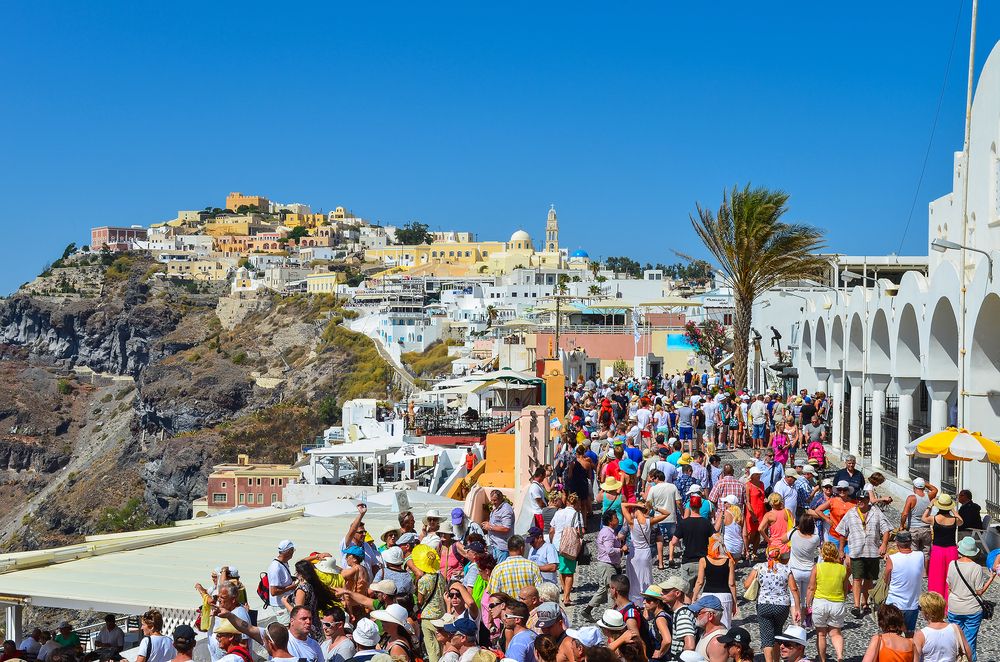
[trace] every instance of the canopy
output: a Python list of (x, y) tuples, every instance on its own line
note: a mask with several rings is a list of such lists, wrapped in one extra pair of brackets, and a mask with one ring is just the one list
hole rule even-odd
[(435, 457), (441, 453), (443, 449), (438, 446), (433, 446), (425, 444), (407, 444), (386, 458), (390, 462), (402, 462), (419, 459), (427, 457)]
[(643, 302), (636, 304), (640, 307), (701, 307), (703, 303), (686, 298), (676, 297), (666, 297), (659, 299)]
[(949, 427), (943, 430), (934, 431), (917, 438), (905, 447), (907, 454), (922, 457), (935, 458), (940, 457), (953, 461), (974, 461), (1000, 463), (1000, 445), (979, 433), (953, 427)]
[[(533, 307), (533, 312), (548, 312), (553, 313), (557, 311), (557, 302), (553, 300), (545, 302)], [(560, 313), (568, 313), (579, 312), (580, 308), (572, 303), (565, 301), (558, 304), (558, 309)]]
[(334, 456), (349, 457), (384, 454), (390, 450), (400, 448), (404, 443), (400, 440), (388, 436), (386, 437), (366, 439), (358, 441), (331, 446), (327, 446), (309, 449), (305, 452), (309, 455), (327, 457)]
[(594, 310), (627, 310), (632, 309), (633, 305), (623, 300), (617, 299), (601, 299), (588, 304), (587, 307)]
[(461, 383), (434, 390), (425, 391), (425, 395), (455, 395), (462, 396), (474, 393), (478, 393), (492, 386), (491, 380), (469, 380)]
[(529, 328), (537, 326), (537, 323), (519, 318), (515, 318), (504, 322), (500, 325), (502, 328), (513, 329)]
[(494, 381), (496, 380), (527, 384), (542, 384), (543, 380), (529, 373), (515, 371), (509, 368), (502, 368), (502, 369), (477, 375), (471, 375), (467, 377), (471, 380), (478, 381)]

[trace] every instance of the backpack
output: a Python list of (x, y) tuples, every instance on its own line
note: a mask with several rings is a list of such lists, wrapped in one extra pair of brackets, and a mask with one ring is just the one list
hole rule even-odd
[(226, 652), (230, 654), (234, 654), (238, 656), (246, 662), (254, 662), (250, 652), (245, 646), (239, 644), (233, 646)]
[[(271, 599), (269, 579), (266, 572), (262, 572), (260, 575), (260, 579), (256, 591), (258, 596), (263, 602), (265, 610), (270, 606), (270, 597)], [(287, 564), (281, 564), (285, 566), (286, 570), (288, 570)]]

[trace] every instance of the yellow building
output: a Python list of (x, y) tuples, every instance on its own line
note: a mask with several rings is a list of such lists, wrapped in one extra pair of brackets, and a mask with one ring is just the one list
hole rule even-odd
[(194, 260), (192, 261), (185, 261), (171, 262), (167, 264), (167, 276), (203, 281), (225, 281), (234, 265), (232, 261), (210, 260)]
[(492, 253), (503, 252), (506, 248), (504, 242), (489, 241), (487, 242), (447, 242), (406, 246), (388, 246), (384, 248), (370, 249), (365, 250), (366, 260), (381, 261), (395, 265), (412, 267), (430, 264), (464, 264), (472, 266), (484, 263)]
[(336, 293), (338, 284), (346, 283), (346, 273), (342, 272), (325, 272), (323, 273), (313, 273), (306, 276), (306, 292), (312, 294), (317, 294)]
[(258, 210), (265, 212), (269, 211), (270, 202), (265, 196), (245, 195), (239, 192), (231, 192), (226, 198), (226, 203), (225, 208), (235, 211), (241, 206), (256, 206)]
[(273, 227), (257, 218), (245, 216), (237, 217), (221, 217), (217, 220), (209, 221), (204, 227), (205, 234), (215, 237), (226, 235), (243, 236), (275, 231)]
[(342, 220), (354, 218), (354, 215), (343, 207), (338, 205), (330, 214), (330, 220)]
[(289, 213), (284, 216), (283, 225), (290, 228), (301, 226), (309, 228), (313, 228), (326, 222), (326, 216), (323, 214), (307, 214)]

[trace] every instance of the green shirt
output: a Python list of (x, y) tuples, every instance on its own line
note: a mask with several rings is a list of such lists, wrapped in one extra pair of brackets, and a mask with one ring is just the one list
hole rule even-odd
[(78, 634), (71, 631), (69, 635), (63, 638), (62, 634), (57, 632), (53, 638), (53, 639), (61, 648), (79, 646), (81, 642)]

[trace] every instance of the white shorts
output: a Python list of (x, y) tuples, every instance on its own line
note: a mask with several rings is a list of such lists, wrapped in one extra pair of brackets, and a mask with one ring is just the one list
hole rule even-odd
[(847, 602), (834, 602), (817, 598), (813, 600), (812, 611), (813, 627), (821, 627), (844, 628), (847, 611)]

